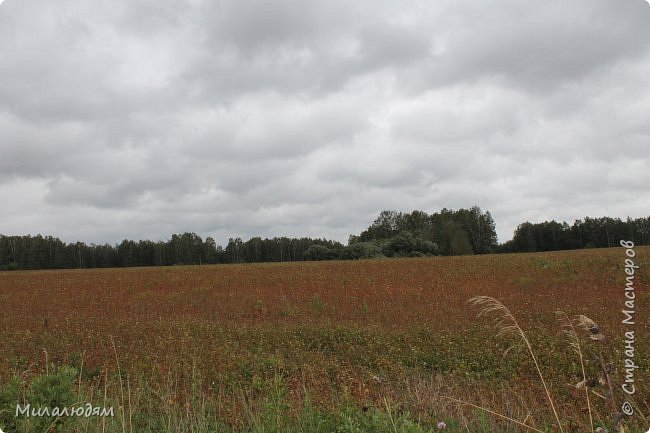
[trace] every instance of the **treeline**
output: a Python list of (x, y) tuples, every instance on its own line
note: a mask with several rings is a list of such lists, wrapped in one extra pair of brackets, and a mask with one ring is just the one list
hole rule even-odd
[(496, 233), (494, 223), (488, 211), (484, 213), (477, 207), (455, 211), (444, 209), (440, 212), (429, 215), (421, 211), (406, 213), (383, 211), (367, 229), (357, 236), (351, 235), (347, 246), (335, 241), (323, 239), (278, 237), (270, 239), (255, 237), (244, 242), (240, 237), (230, 239), (225, 247), (219, 246), (211, 236), (203, 239), (195, 233), (174, 234), (168, 241), (153, 242), (148, 240), (125, 240), (115, 245), (103, 244), (67, 243), (50, 236), (0, 236), (0, 269), (43, 269), (154, 266), (320, 260), (467, 254), (493, 252), (496, 248)]
[(270, 239), (254, 237), (245, 242), (240, 238), (230, 238), (225, 248), (217, 244), (212, 237), (202, 238), (195, 233), (174, 234), (168, 241), (125, 240), (118, 244), (88, 245), (82, 242), (67, 243), (50, 236), (0, 236), (0, 270), (123, 267), (295, 261), (311, 260), (356, 259), (387, 257), (405, 257), (477, 254), (511, 252), (530, 252), (618, 246), (620, 239), (632, 240), (637, 245), (650, 245), (650, 217), (623, 220), (605, 217), (577, 220), (571, 225), (554, 221), (534, 224), (526, 222), (518, 226), (511, 241), (498, 245), (495, 224), (489, 212), (476, 206), (469, 209), (450, 210), (444, 209), (437, 213), (382, 211), (372, 224), (358, 235), (351, 235), (346, 246), (339, 242), (323, 239), (277, 237)]
[(535, 224), (528, 222), (519, 225), (513, 234), (513, 239), (501, 245), (499, 249), (502, 252), (527, 252), (550, 251), (589, 248), (618, 247), (620, 240), (631, 240), (637, 245), (650, 245), (650, 217), (633, 219), (629, 218), (624, 221), (619, 218), (612, 218), (608, 217), (594, 218), (587, 217), (583, 220), (577, 220), (570, 226), (565, 222), (548, 221)]
[(115, 245), (104, 244), (66, 243), (57, 238), (49, 236), (0, 236), (0, 269), (49, 269), (151, 266), (190, 265), (251, 262), (291, 261), (321, 259), (311, 256), (314, 247), (320, 247), (335, 251), (343, 249), (343, 245), (338, 242), (318, 239), (303, 238), (297, 239), (283, 238), (263, 239), (256, 237), (244, 243), (240, 238), (230, 239), (225, 248), (217, 244), (213, 238), (208, 237), (204, 240), (195, 233), (174, 234), (168, 241), (153, 242), (148, 240), (140, 241), (125, 240)]

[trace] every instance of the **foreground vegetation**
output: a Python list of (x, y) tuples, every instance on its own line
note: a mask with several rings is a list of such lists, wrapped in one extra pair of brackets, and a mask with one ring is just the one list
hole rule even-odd
[[(466, 302), (475, 295), (495, 296), (511, 309), (528, 336), (557, 407), (564, 431), (591, 431), (589, 412), (596, 426), (613, 427), (607, 388), (594, 383), (588, 409), (584, 389), (573, 386), (583, 380), (580, 361), (562, 333), (555, 313), (559, 308), (571, 316), (584, 314), (596, 320), (607, 337), (599, 349), (613, 365), (612, 377), (618, 384), (624, 379), (621, 318), (625, 256), (622, 248), (551, 253), (422, 258), (352, 262), (310, 262), (277, 264), (16, 272), (0, 274), (0, 348), (0, 426), (6, 431), (45, 431), (47, 422), (33, 417), (15, 417), (15, 403), (86, 404), (115, 407), (114, 417), (52, 419), (57, 431), (210, 432), (218, 431), (295, 432), (418, 432), (437, 431), (442, 420), (448, 431), (529, 431), (466, 403), (493, 410), (541, 431), (559, 431), (533, 362), (526, 350), (508, 349), (514, 341), (497, 337), (490, 319), (476, 317), (479, 310)], [(637, 414), (625, 420), (629, 431), (647, 430), (649, 349), (647, 339), (648, 293), (638, 290), (635, 359), (640, 368), (635, 373)], [(637, 248), (638, 282), (648, 281), (647, 248)], [(587, 374), (599, 375), (588, 344), (583, 345)]]

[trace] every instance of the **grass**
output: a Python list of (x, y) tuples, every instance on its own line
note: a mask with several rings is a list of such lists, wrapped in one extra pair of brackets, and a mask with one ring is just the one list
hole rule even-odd
[[(361, 407), (349, 399), (341, 398), (335, 408), (319, 407), (306, 392), (301, 396), (302, 404), (298, 407), (291, 405), (286, 380), (278, 375), (264, 385), (264, 392), (257, 396), (248, 390), (241, 390), (230, 397), (241, 404), (242, 415), (233, 422), (224, 421), (219, 400), (210, 400), (198, 392), (193, 396), (191, 403), (183, 406), (174, 405), (167, 400), (175, 388), (171, 384), (165, 390), (142, 387), (122, 401), (119, 379), (114, 377), (101, 384), (72, 384), (69, 379), (78, 373), (70, 367), (52, 368), (48, 374), (35, 377), (31, 383), (13, 377), (11, 389), (18, 394), (10, 397), (24, 403), (29, 396), (33, 405), (36, 388), (50, 399), (50, 404), (83, 407), (90, 402), (94, 406), (113, 408), (114, 417), (67, 417), (59, 418), (15, 417), (5, 412), (0, 417), (0, 423), (7, 431), (24, 432), (127, 432), (151, 433), (156, 432), (276, 432), (280, 433), (351, 432), (431, 433), (439, 430), (438, 423), (443, 419), (449, 432), (467, 431), (480, 432), (506, 431), (510, 432), (527, 431), (509, 427), (485, 416), (482, 409), (467, 413), (451, 406), (444, 409), (445, 416), (414, 414), (401, 404), (385, 396), (377, 406)], [(55, 385), (45, 389), (41, 386), (44, 381)], [(200, 388), (200, 383), (194, 383), (196, 389)], [(67, 380), (59, 381), (64, 375)]]
[[(612, 336), (599, 347), (603, 357), (617, 364), (611, 378), (619, 384), (624, 355), (617, 341), (624, 276), (619, 249), (551, 253), (302, 263), (0, 273), (0, 348), (0, 392), (10, 389), (16, 377), (24, 394), (35, 380), (60, 368), (74, 368), (78, 373), (73, 386), (80, 401), (103, 404), (104, 399), (115, 407), (115, 418), (80, 420), (76, 431), (139, 432), (347, 431), (436, 431), (438, 421), (445, 420), (448, 431), (527, 431), (531, 430), (478, 409), (486, 408), (541, 431), (591, 431), (602, 424), (611, 429), (611, 410), (606, 388), (576, 389), (574, 385), (599, 371), (589, 350), (577, 354), (557, 326), (556, 310), (598, 318), (599, 325)], [(533, 363), (528, 348), (508, 350), (510, 342), (499, 337), (467, 306), (467, 300), (479, 294), (500, 300), (516, 317), (537, 360)], [(647, 341), (639, 337), (634, 359), (641, 368), (635, 373), (637, 415), (626, 420), (628, 431), (646, 431), (649, 347)], [(650, 309), (640, 294), (636, 315), (645, 318)], [(637, 321), (637, 335), (648, 335), (648, 321)], [(640, 267), (637, 281), (648, 281), (647, 266)], [(637, 248), (639, 263), (650, 249)]]

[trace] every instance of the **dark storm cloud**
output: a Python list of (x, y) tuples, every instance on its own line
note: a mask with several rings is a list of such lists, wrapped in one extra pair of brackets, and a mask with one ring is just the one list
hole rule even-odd
[(383, 209), (434, 211), (476, 205), (491, 210), (503, 241), (522, 220), (573, 219), (588, 215), (647, 216), (650, 127), (646, 119), (650, 104), (650, 8), (644, 0), (560, 2), (477, 1), (313, 1), (283, 0), (272, 2), (223, 0), (55, 2), (6, 0), (0, 9), (0, 195), (12, 205), (0, 211), (4, 233), (49, 233), (73, 240), (119, 242), (123, 237), (162, 239), (174, 232), (195, 231), (224, 241), (230, 236), (308, 235), (346, 240), (348, 234), (360, 232)]

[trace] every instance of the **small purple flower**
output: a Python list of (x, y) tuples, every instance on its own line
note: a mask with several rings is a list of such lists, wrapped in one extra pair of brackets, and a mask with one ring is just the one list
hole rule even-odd
[(437, 427), (439, 430), (443, 430), (446, 429), (447, 426), (445, 422), (443, 421), (439, 421), (437, 425)]

